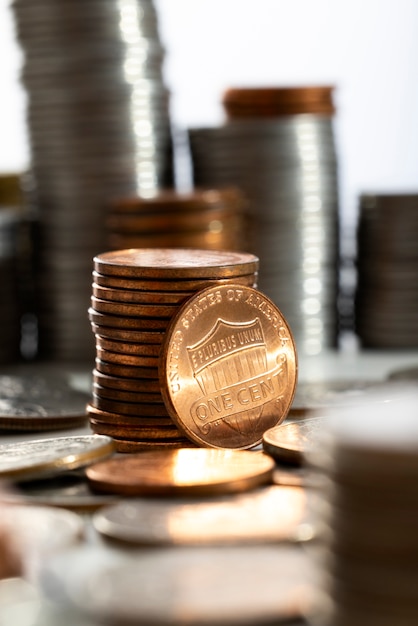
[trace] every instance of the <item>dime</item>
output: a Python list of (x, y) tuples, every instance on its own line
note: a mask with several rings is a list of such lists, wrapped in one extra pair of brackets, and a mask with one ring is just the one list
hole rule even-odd
[(130, 249), (104, 253), (94, 258), (94, 268), (96, 272), (107, 275), (135, 278), (193, 279), (202, 278), (219, 279), (250, 274), (258, 270), (258, 258), (250, 253), (245, 253), (222, 251), (212, 251), (195, 249), (191, 250), (185, 249), (151, 248), (149, 249)]
[[(298, 540), (299, 528), (305, 517), (306, 495), (302, 489), (295, 487), (283, 487), (273, 486), (234, 496), (212, 498), (208, 501), (184, 500), (138, 500), (121, 503), (103, 510), (94, 516), (93, 524), (97, 531), (108, 538), (128, 543), (144, 545), (167, 544), (192, 544), (259, 543)], [(264, 513), (269, 510), (269, 516)]]
[(40, 375), (25, 373), (14, 375), (0, 375), (0, 430), (38, 431), (45, 430), (53, 430), (77, 427), (85, 423), (87, 418), (86, 409), (86, 404), (89, 398), (87, 394), (72, 387), (66, 378), (49, 372)]
[(161, 452), (157, 451), (108, 460), (102, 463), (98, 463), (86, 470), (86, 474), (93, 489), (109, 493), (122, 493), (126, 495), (171, 495), (178, 494), (198, 496), (245, 491), (270, 481), (275, 464), (273, 459), (262, 453), (237, 450), (191, 449), (185, 448), (180, 450)]
[[(124, 278), (117, 276), (100, 274), (94, 270), (93, 277), (96, 284), (102, 286), (110, 288), (150, 291), (161, 291), (165, 293), (181, 291), (189, 291), (193, 292), (207, 286), (229, 283), (231, 279), (227, 278), (212, 279), (208, 278), (184, 279), (178, 279), (174, 280), (161, 278), (161, 279), (144, 278), (140, 277), (136, 278)], [(257, 281), (258, 272), (256, 271), (248, 274), (234, 276), (234, 282), (249, 286), (254, 286)]]
[(21, 480), (33, 479), (57, 474), (62, 471), (84, 467), (94, 462), (111, 456), (115, 449), (112, 439), (105, 436), (88, 435), (84, 436), (74, 436), (28, 441), (10, 444), (0, 444), (0, 477), (4, 479)]
[(174, 422), (197, 444), (210, 447), (245, 449), (261, 443), (263, 432), (284, 421), (294, 396), (297, 374), (297, 356), (292, 334), (280, 310), (263, 294), (254, 289), (232, 284), (219, 287), (213, 287), (200, 291), (181, 307), (167, 332), (160, 363), (160, 379), (163, 399)]
[(302, 464), (307, 450), (313, 447), (315, 443), (315, 439), (319, 432), (325, 429), (327, 422), (326, 418), (320, 417), (314, 417), (287, 424), (282, 424), (267, 430), (263, 436), (263, 450), (277, 460), (280, 461)]

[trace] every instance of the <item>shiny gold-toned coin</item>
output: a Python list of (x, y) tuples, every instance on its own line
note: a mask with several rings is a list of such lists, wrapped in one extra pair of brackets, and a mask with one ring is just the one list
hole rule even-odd
[(65, 470), (81, 468), (112, 455), (115, 450), (114, 444), (111, 438), (105, 436), (91, 435), (84, 436), (74, 436), (28, 441), (10, 444), (0, 444), (0, 475), (1, 479), (20, 480), (25, 480), (54, 475)]
[(147, 249), (141, 248), (112, 251), (101, 254), (94, 258), (94, 267), (95, 271), (102, 274), (132, 278), (186, 279), (207, 278), (211, 279), (230, 278), (258, 271), (258, 257), (249, 253), (187, 249), (153, 248)]
[(152, 416), (135, 416), (118, 413), (113, 413), (109, 411), (105, 411), (93, 406), (92, 404), (88, 404), (87, 409), (89, 416), (99, 422), (110, 424), (120, 424), (125, 426), (134, 425), (141, 425), (154, 427), (165, 426), (173, 426), (174, 424), (170, 417)]
[(124, 366), (151, 367), (158, 368), (159, 360), (158, 356), (150, 356), (132, 355), (121, 352), (113, 352), (102, 348), (96, 345), (96, 354), (98, 358), (109, 363), (112, 363)]
[(129, 403), (125, 401), (121, 401), (121, 402), (109, 400), (98, 396), (93, 393), (90, 404), (98, 409), (118, 414), (135, 416), (138, 417), (144, 416), (167, 417), (169, 416), (165, 404), (162, 402), (156, 402), (147, 404), (142, 402), (134, 403)]
[(128, 289), (119, 289), (101, 286), (93, 283), (92, 288), (93, 296), (99, 299), (115, 302), (137, 304), (161, 304), (165, 305), (172, 304), (179, 304), (192, 295), (194, 291), (181, 291), (169, 292), (151, 291)]
[(87, 477), (95, 490), (111, 493), (122, 493), (126, 495), (184, 495), (197, 496), (245, 491), (270, 481), (275, 465), (274, 460), (261, 452), (231, 450), (197, 449), (185, 448), (180, 450), (161, 452), (157, 451), (113, 459), (94, 465), (86, 470)]
[(295, 344), (289, 327), (280, 310), (263, 294), (251, 288), (232, 284), (201, 290), (181, 307), (167, 332), (160, 364), (160, 379), (163, 398), (172, 418), (191, 440), (200, 445), (221, 448), (248, 449), (262, 442), (263, 433), (285, 419), (294, 395), (297, 376), (297, 358)]
[(122, 365), (115, 363), (105, 361), (97, 357), (95, 361), (96, 370), (103, 374), (112, 376), (113, 377), (117, 377), (133, 379), (137, 378), (140, 379), (153, 379), (158, 380), (159, 374), (158, 367), (151, 367), (145, 366), (143, 367), (126, 365)]
[(159, 403), (163, 403), (162, 397), (160, 392), (155, 393), (149, 392), (125, 391), (117, 389), (107, 388), (93, 382), (92, 389), (95, 395), (103, 398), (119, 402), (144, 403), (151, 403), (155, 402)]
[(123, 317), (167, 318), (171, 318), (177, 310), (177, 306), (173, 304), (169, 305), (137, 304), (129, 304), (97, 299), (94, 295), (91, 298), (91, 303), (93, 310), (100, 313)]
[[(167, 292), (182, 292), (189, 291), (193, 292), (201, 288), (215, 285), (229, 283), (231, 279), (227, 278), (211, 279), (207, 278), (185, 279), (179, 279), (175, 280), (164, 278), (160, 279), (144, 278), (140, 277), (136, 278), (131, 278), (100, 274), (100, 273), (93, 271), (93, 280), (97, 285), (109, 288), (139, 290), (150, 292), (154, 291)], [(234, 282), (239, 284), (255, 287), (258, 277), (258, 271), (246, 274), (234, 276)]]
[(147, 356), (158, 357), (160, 352), (160, 345), (156, 344), (152, 344), (134, 343), (109, 339), (96, 335), (96, 347), (113, 352), (120, 353), (127, 355)]
[(120, 314), (105, 314), (97, 311), (90, 307), (88, 311), (88, 317), (91, 323), (102, 326), (127, 330), (152, 331), (165, 331), (169, 323), (169, 318), (156, 318), (134, 317), (126, 317)]
[(91, 324), (93, 333), (97, 336), (112, 340), (133, 343), (152, 344), (156, 344), (160, 345), (162, 343), (165, 333), (161, 331), (146, 331), (126, 330), (98, 325), (94, 323)]
[(246, 493), (228, 497), (222, 496), (199, 502), (195, 500), (150, 500), (146, 499), (122, 502), (102, 510), (93, 517), (93, 524), (97, 531), (105, 537), (131, 544), (154, 545), (260, 543), (286, 541), (299, 541), (301, 534), (301, 524), (305, 521), (306, 511), (306, 493), (302, 488), (292, 487), (268, 486)]
[(283, 424), (272, 428), (266, 431), (263, 436), (263, 449), (275, 459), (281, 461), (285, 461), (298, 464), (298, 465), (303, 463), (304, 454), (314, 445), (315, 437), (326, 427), (327, 419), (322, 417), (314, 417), (287, 424)]
[(160, 393), (160, 387), (159, 380), (145, 379), (134, 379), (124, 378), (103, 374), (97, 370), (93, 370), (93, 382), (98, 385), (103, 387), (109, 389), (138, 393)]

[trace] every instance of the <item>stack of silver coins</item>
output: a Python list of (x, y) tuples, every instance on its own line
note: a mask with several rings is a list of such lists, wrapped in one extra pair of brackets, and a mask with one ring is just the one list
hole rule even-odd
[(33, 200), (39, 222), (38, 306), (39, 326), (39, 355), (65, 360), (88, 360), (95, 353), (86, 312), (90, 296), (92, 257), (106, 247), (105, 215), (107, 202), (116, 196), (153, 190), (172, 183), (172, 143), (169, 116), (169, 93), (163, 81), (164, 49), (160, 41), (156, 8), (152, 0), (95, 0), (84, 2), (45, 0), (15, 0), (12, 4), (17, 37), (25, 56), (21, 79), (28, 96), (27, 117), (33, 185)]
[(418, 348), (418, 249), (416, 244), (418, 237), (418, 194), (363, 194), (359, 200), (359, 215), (357, 227), (357, 283), (355, 297), (355, 331), (362, 346), (371, 348), (392, 349)]
[(241, 188), (248, 197), (252, 240), (249, 250), (260, 258), (262, 270), (259, 276), (259, 288), (279, 306), (291, 326), (300, 353), (317, 354), (326, 348), (336, 346), (338, 330), (339, 230), (339, 207), (336, 151), (335, 147), (332, 108), (329, 103), (309, 114), (310, 106), (297, 107), (275, 103), (267, 108), (256, 103), (252, 109), (247, 109), (218, 127), (192, 128), (188, 130), (194, 181), (195, 185), (210, 186), (235, 185)]
[(417, 410), (418, 396), (416, 387), (396, 389), (384, 398), (381, 391), (372, 393), (359, 404), (338, 409), (329, 415), (328, 430), (308, 456), (309, 460), (319, 471), (323, 481), (315, 507), (317, 512), (317, 544), (312, 554), (316, 556), (318, 589), (316, 604), (310, 624), (324, 626), (364, 626), (372, 624), (382, 626), (407, 626), (418, 623), (417, 587), (418, 583), (418, 544), (416, 530), (418, 507), (417, 489), (418, 475), (418, 431)]
[(2, 297), (0, 304), (0, 363), (12, 363), (20, 359), (21, 323), (22, 305), (21, 301), (20, 278), (21, 253), (19, 243), (21, 231), (21, 219), (17, 211), (13, 209), (1, 208), (0, 213), (0, 276)]

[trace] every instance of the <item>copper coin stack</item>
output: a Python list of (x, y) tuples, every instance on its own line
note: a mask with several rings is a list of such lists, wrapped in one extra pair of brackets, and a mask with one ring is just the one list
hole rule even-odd
[(93, 432), (113, 437), (119, 452), (134, 452), (157, 447), (175, 448), (193, 445), (175, 425), (165, 407), (159, 383), (159, 358), (162, 344), (171, 320), (179, 310), (181, 304), (203, 288), (228, 282), (256, 287), (258, 272), (258, 257), (248, 253), (194, 249), (131, 249), (106, 252), (94, 257), (93, 287), (89, 317), (96, 342), (96, 364), (93, 373), (92, 398), (87, 410)]
[(245, 213), (246, 203), (244, 196), (238, 189), (197, 189), (183, 193), (172, 190), (166, 190), (145, 196), (119, 198), (111, 203), (107, 223), (109, 249), (163, 247), (174, 247), (222, 250), (247, 250)]

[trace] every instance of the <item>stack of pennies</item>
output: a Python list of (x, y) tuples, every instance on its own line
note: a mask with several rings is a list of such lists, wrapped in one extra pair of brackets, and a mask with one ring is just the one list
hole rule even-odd
[[(235, 185), (242, 189), (248, 199), (250, 245), (248, 249), (260, 258), (259, 288), (280, 307), (292, 328), (300, 353), (312, 355), (336, 346), (338, 341), (339, 241), (340, 222), (339, 215), (338, 165), (334, 138), (332, 92), (331, 87), (303, 87), (305, 88), (231, 89), (224, 96), (224, 103), (227, 107), (227, 120), (219, 126), (189, 128), (188, 133), (191, 152), (193, 183), (198, 186), (216, 186)], [(231, 98), (250, 104), (240, 107), (231, 109)]]
[(163, 71), (165, 51), (160, 40), (158, 14), (152, 0), (96, 0), (81, 3), (70, 0), (43, 0), (29, 4), (23, 0), (13, 0), (12, 6), (17, 38), (23, 53), (21, 80), (27, 95), (26, 119), (28, 130), (32, 187), (28, 200), (38, 224), (37, 251), (36, 311), (39, 330), (39, 356), (69, 362), (88, 362), (94, 354), (94, 346), (85, 312), (90, 293), (91, 258), (106, 247), (106, 203), (115, 196), (153, 190), (173, 183), (172, 144), (169, 108), (169, 91), (164, 82)]
[(197, 189), (183, 193), (171, 190), (166, 190), (149, 195), (116, 199), (111, 203), (107, 220), (109, 249), (164, 247), (173, 247), (224, 250), (245, 250), (249, 247), (246, 240), (245, 199), (242, 193), (237, 189)]
[(93, 288), (89, 317), (96, 342), (96, 366), (93, 373), (92, 397), (88, 409), (92, 430), (96, 433), (109, 435), (115, 439), (118, 451), (124, 452), (145, 450), (151, 447), (180, 447), (193, 445), (175, 424), (164, 403), (159, 380), (159, 358), (167, 329), (183, 302), (204, 288), (215, 285), (238, 284), (245, 286), (256, 286), (259, 259), (250, 253), (173, 248), (131, 249), (106, 252), (94, 257)]
[(360, 195), (357, 229), (357, 284), (355, 292), (355, 331), (363, 347), (370, 348), (393, 349), (418, 348), (418, 288), (416, 279), (418, 268), (418, 252), (416, 244), (418, 236), (418, 194), (368, 194)]
[(318, 542), (314, 552), (317, 568), (318, 592), (316, 606), (310, 623), (328, 626), (337, 624), (341, 626), (378, 624), (384, 626), (394, 624), (398, 626), (418, 623), (417, 587), (418, 583), (418, 545), (416, 529), (418, 510), (417, 486), (418, 476), (418, 432), (416, 416), (418, 397), (416, 386), (403, 386), (388, 402), (383, 393), (371, 392), (366, 399), (328, 412), (328, 427), (315, 449), (308, 453), (307, 460), (322, 479), (317, 502), (312, 506), (317, 518)]

